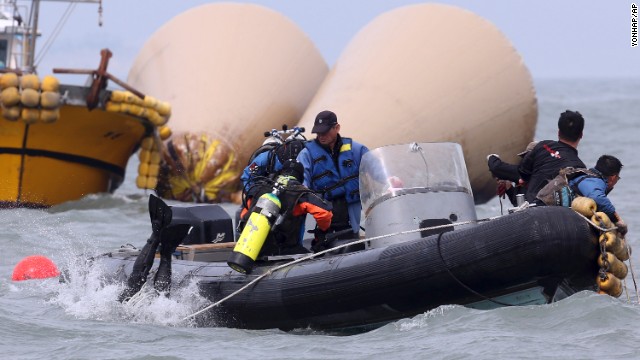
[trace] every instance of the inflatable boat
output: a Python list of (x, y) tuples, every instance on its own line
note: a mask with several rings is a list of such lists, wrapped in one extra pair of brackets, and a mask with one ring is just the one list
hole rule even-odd
[(141, 287), (152, 284), (158, 290), (170, 295), (182, 291), (191, 281), (196, 281), (201, 294), (212, 304), (192, 316), (199, 326), (219, 326), (252, 329), (312, 329), (336, 331), (364, 331), (403, 318), (414, 316), (444, 304), (459, 304), (479, 309), (551, 303), (583, 290), (598, 291), (598, 234), (586, 219), (569, 208), (559, 207), (521, 207), (506, 215), (487, 219), (477, 219), (461, 147), (453, 143), (414, 143), (382, 147), (371, 151), (363, 157), (360, 173), (365, 235), (355, 242), (364, 246), (335, 242), (333, 248), (321, 252), (280, 256), (257, 257), (250, 272), (242, 273), (232, 269), (227, 262), (235, 250), (232, 219), (219, 205), (169, 206), (152, 195), (149, 202), (153, 233), (143, 248), (124, 247), (96, 259), (114, 276), (109, 280), (126, 284), (120, 300), (125, 301), (136, 296)]

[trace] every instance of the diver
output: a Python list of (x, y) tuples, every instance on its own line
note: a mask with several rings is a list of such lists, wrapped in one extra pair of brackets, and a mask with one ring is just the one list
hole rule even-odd
[[(304, 128), (295, 127), (293, 130), (287, 130), (286, 126), (283, 126), (283, 130), (279, 131), (273, 130), (264, 134), (269, 136), (263, 143), (252, 155), (240, 178), (243, 186), (242, 191), (242, 204), (236, 213), (236, 237), (240, 234), (240, 230), (244, 225), (240, 216), (241, 209), (248, 208), (247, 202), (250, 202), (255, 195), (261, 181), (267, 179), (274, 180), (277, 172), (281, 170), (284, 163), (289, 160), (295, 160), (302, 149), (304, 148), (306, 139), (302, 134)], [(282, 135), (287, 133), (291, 134), (287, 138), (283, 140)]]
[(189, 224), (171, 224), (173, 216), (172, 208), (154, 195), (150, 193), (149, 204), (149, 210), (152, 228), (152, 233), (144, 246), (135, 260), (131, 274), (127, 280), (126, 287), (118, 297), (118, 301), (122, 302), (126, 301), (139, 292), (142, 287), (146, 282), (155, 258), (158, 247), (161, 260), (154, 278), (154, 289), (158, 292), (164, 292), (167, 296), (171, 283), (171, 263), (172, 255), (178, 245), (188, 236), (192, 226)]
[(619, 159), (610, 155), (602, 155), (597, 161), (594, 168), (589, 169), (590, 173), (578, 176), (568, 182), (574, 192), (578, 195), (588, 197), (592, 199), (596, 202), (598, 211), (604, 212), (615, 224), (622, 235), (627, 234), (627, 225), (617, 212), (616, 209), (607, 196), (621, 178), (620, 173), (623, 166)]
[[(276, 181), (264, 180), (260, 182), (255, 191), (255, 198), (260, 199), (262, 195), (276, 191), (280, 204), (280, 209), (277, 220), (269, 232), (261, 250), (258, 256), (285, 255), (310, 252), (302, 244), (304, 229), (305, 214), (312, 214), (319, 228), (326, 231), (330, 225), (333, 214), (331, 204), (325, 201), (313, 191), (302, 185), (304, 170), (302, 165), (293, 159), (284, 162), (282, 168), (277, 174)], [(253, 205), (250, 198), (241, 214), (242, 223), (246, 224), (252, 212), (257, 211), (258, 200)]]

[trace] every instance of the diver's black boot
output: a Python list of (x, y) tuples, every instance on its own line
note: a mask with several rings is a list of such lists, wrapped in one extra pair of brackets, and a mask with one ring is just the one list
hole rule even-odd
[(160, 249), (160, 263), (154, 279), (154, 288), (159, 292), (164, 292), (168, 297), (171, 283), (171, 278), (172, 272), (171, 265), (172, 255), (175, 251), (177, 247), (185, 238), (189, 233), (192, 226), (188, 224), (178, 224), (166, 228), (161, 232)]
[(149, 200), (149, 210), (152, 228), (152, 234), (136, 259), (133, 266), (132, 272), (127, 281), (127, 286), (119, 296), (118, 301), (122, 302), (127, 300), (137, 293), (145, 283), (154, 261), (156, 251), (161, 241), (161, 232), (171, 223), (172, 217), (172, 212), (170, 207), (157, 197), (151, 194)]

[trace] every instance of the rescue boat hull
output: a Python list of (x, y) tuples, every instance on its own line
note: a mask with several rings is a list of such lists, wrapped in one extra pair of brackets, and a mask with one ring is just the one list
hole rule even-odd
[[(189, 247), (179, 247), (178, 259), (172, 262), (173, 277), (171, 293), (178, 292), (192, 281), (197, 281), (201, 295), (213, 302), (232, 296), (195, 318), (199, 326), (221, 326), (251, 329), (313, 329), (335, 331), (357, 331), (368, 330), (396, 320), (417, 315), (444, 304), (457, 304), (484, 309), (501, 306), (543, 304), (554, 302), (582, 290), (596, 290), (598, 248), (595, 235), (586, 221), (567, 207), (538, 207), (518, 212), (471, 227), (461, 228), (425, 237), (416, 234), (415, 239), (383, 247), (311, 259), (284, 268), (274, 269), (290, 260), (260, 261), (250, 275), (241, 274), (229, 268), (225, 260), (232, 248), (218, 243), (213, 261), (180, 260), (189, 258)], [(137, 252), (121, 251), (98, 258), (106, 273), (112, 274), (114, 282), (125, 281), (131, 273)], [(246, 289), (240, 289), (259, 276), (265, 276)]]

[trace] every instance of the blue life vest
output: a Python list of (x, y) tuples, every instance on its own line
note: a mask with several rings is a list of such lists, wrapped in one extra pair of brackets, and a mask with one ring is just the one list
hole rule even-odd
[(310, 153), (312, 160), (312, 164), (310, 184), (310, 188), (322, 194), (325, 200), (332, 200), (344, 197), (348, 204), (359, 203), (360, 199), (359, 188), (359, 172), (360, 158), (356, 158), (352, 149), (352, 139), (343, 137), (338, 157), (338, 169), (336, 169), (332, 156), (320, 145), (315, 141), (307, 141), (306, 147)]

